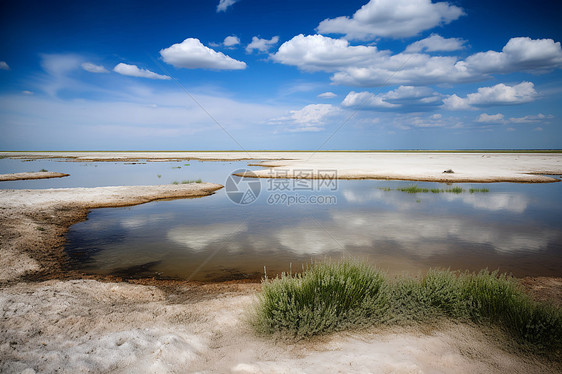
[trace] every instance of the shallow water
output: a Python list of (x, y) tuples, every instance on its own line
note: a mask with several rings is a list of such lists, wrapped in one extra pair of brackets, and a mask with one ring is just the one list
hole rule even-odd
[[(391, 273), (424, 271), (431, 267), (476, 270), (487, 268), (522, 276), (562, 276), (562, 183), (536, 184), (515, 184), (511, 183), (446, 185), (435, 183), (367, 180), (326, 182), (320, 187), (318, 181), (271, 179), (241, 180), (241, 187), (258, 184), (260, 189), (257, 199), (251, 204), (234, 204), (224, 188), (205, 198), (160, 201), (126, 208), (109, 208), (92, 210), (87, 221), (73, 225), (69, 231), (67, 250), (76, 268), (93, 273), (201, 280), (219, 280), (262, 277), (265, 268), (270, 277), (281, 271), (297, 270), (311, 261), (348, 255), (361, 258)], [(163, 184), (190, 179), (200, 179), (225, 185), (230, 174), (239, 168), (258, 169), (247, 166), (247, 162), (153, 162), (133, 165), (109, 162), (86, 163), (43, 160), (28, 162), (2, 159), (0, 163), (0, 172), (36, 171), (42, 169), (71, 173), (70, 178), (0, 183), (0, 188), (43, 188), (84, 186)], [(405, 193), (394, 189), (414, 185), (418, 187), (448, 189), (458, 185), (466, 190), (462, 193)], [(470, 193), (469, 188), (488, 188), (489, 192)], [(322, 201), (311, 203), (312, 197)]]

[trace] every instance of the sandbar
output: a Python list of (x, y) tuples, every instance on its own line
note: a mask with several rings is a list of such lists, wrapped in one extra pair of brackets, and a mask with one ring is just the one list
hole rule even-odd
[(69, 174), (62, 173), (56, 172), (50, 172), (26, 172), (18, 173), (4, 174), (0, 174), (0, 181), (8, 181), (25, 180), (46, 179), (55, 178), (59, 178), (69, 176)]
[[(0, 156), (25, 159), (62, 158), (77, 162), (110, 161), (168, 161), (191, 160), (213, 161), (262, 160), (254, 165), (264, 167), (248, 176), (283, 178), (321, 178), (329, 173), (339, 179), (373, 179), (425, 181), (451, 183), (472, 182), (490, 183), (495, 182), (540, 183), (556, 182), (560, 180), (551, 175), (562, 175), (562, 153), (558, 152), (447, 152), (433, 151), (405, 152), (351, 152), (294, 152), (290, 151), (192, 152), (0, 152)], [(451, 169), (454, 173), (443, 173)]]

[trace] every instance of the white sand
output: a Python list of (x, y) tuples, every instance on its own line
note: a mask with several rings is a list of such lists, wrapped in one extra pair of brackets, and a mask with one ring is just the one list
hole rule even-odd
[(41, 179), (57, 178), (69, 176), (69, 174), (54, 172), (50, 172), (26, 172), (20, 173), (4, 174), (0, 174), (0, 181), (28, 180)]
[[(165, 293), (153, 286), (107, 283), (88, 280), (52, 281), (36, 284), (20, 284), (2, 289), (0, 293), (0, 372), (5, 373), (19, 373), (29, 369), (43, 373), (111, 372), (120, 373), (431, 373), (529, 373), (551, 372), (546, 366), (525, 357), (509, 353), (499, 348), (490, 337), (470, 326), (447, 324), (427, 333), (401, 328), (336, 334), (309, 342), (293, 343), (256, 337), (245, 322), (248, 308), (252, 303), (255, 286), (239, 285), (230, 292), (188, 299)], [(196, 292), (185, 286), (186, 296)]]
[[(562, 153), (466, 153), (412, 152), (238, 152), (22, 152), (0, 152), (0, 156), (23, 158), (45, 158), (54, 157), (71, 158), (77, 161), (139, 160), (160, 161), (196, 159), (203, 160), (274, 160), (261, 163), (265, 166), (274, 166), (287, 171), (289, 176), (305, 177), (300, 171), (312, 171), (312, 177), (318, 177), (318, 171), (335, 170), (338, 178), (361, 179), (367, 178), (451, 182), (552, 182), (556, 180), (539, 174), (562, 174)], [(258, 177), (280, 176), (277, 170), (269, 169), (256, 171)], [(454, 174), (443, 174), (447, 169), (452, 169)]]

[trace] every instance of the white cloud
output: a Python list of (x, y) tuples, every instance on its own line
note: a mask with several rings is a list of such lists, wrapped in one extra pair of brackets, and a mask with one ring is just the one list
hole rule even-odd
[(456, 95), (452, 95), (443, 100), (445, 109), (454, 110), (462, 110), (471, 109), (475, 106), (509, 105), (527, 103), (535, 100), (537, 96), (533, 82), (523, 82), (513, 86), (509, 86), (501, 83), (491, 87), (482, 87), (478, 89), (476, 93), (468, 94), (466, 98), (461, 98)]
[(115, 66), (113, 70), (118, 73), (123, 75), (137, 77), (147, 78), (152, 79), (167, 80), (172, 79), (168, 76), (158, 74), (146, 69), (140, 69), (135, 65), (131, 65), (123, 63), (119, 63), (119, 64)]
[(81, 61), (81, 57), (73, 54), (44, 54), (40, 56), (42, 57), (41, 64), (42, 68), (49, 74), (53, 76), (62, 76), (69, 72), (79, 68)]
[(357, 92), (351, 91), (346, 97), (343, 101), (341, 106), (348, 107), (353, 107), (365, 109), (366, 108), (396, 108), (400, 106), (398, 105), (389, 103), (384, 101), (383, 95), (375, 95), (371, 93), (367, 92)]
[(342, 102), (342, 106), (360, 109), (395, 110), (406, 111), (421, 111), (434, 108), (442, 103), (441, 95), (427, 87), (401, 86), (396, 89), (383, 94), (376, 95), (369, 92), (350, 92)]
[(430, 52), (443, 51), (447, 52), (459, 50), (464, 49), (465, 40), (458, 38), (444, 38), (437, 34), (431, 34), (429, 37), (418, 41), (411, 44), (406, 48), (405, 52), (420, 52), (424, 51)]
[[(331, 76), (332, 83), (345, 85), (372, 87), (394, 85), (423, 85), (445, 83), (457, 83), (477, 81), (491, 78), (489, 74), (500, 73), (508, 73), (520, 70), (539, 72), (562, 67), (562, 50), (559, 44), (549, 39), (533, 40), (526, 38), (514, 38), (509, 40), (502, 52), (488, 52), (474, 54), (463, 61), (454, 56), (433, 56), (423, 53), (404, 52), (392, 55), (390, 51), (382, 51), (373, 46), (352, 46), (345, 40), (335, 39), (320, 35), (298, 35), (281, 45), (278, 51), (270, 57), (278, 63), (295, 66), (304, 71), (319, 71), (336, 72)], [(418, 45), (411, 48), (438, 48), (437, 43), (433, 44), (424, 42), (422, 46)]]
[(301, 34), (294, 37), (290, 40), (282, 44), (277, 52), (270, 57), (275, 61), (287, 65), (293, 65), (304, 71), (336, 71), (351, 66), (363, 66), (376, 61), (380, 53), (375, 46), (350, 46), (348, 41), (340, 39), (335, 39), (319, 35), (311, 35), (305, 36)]
[(275, 118), (269, 121), (272, 124), (287, 126), (284, 130), (292, 132), (308, 132), (321, 131), (328, 118), (339, 113), (340, 109), (330, 104), (310, 104), (298, 110), (289, 111), (289, 115), (287, 116)]
[(543, 128), (541, 127), (537, 127), (532, 130), (536, 131), (543, 131)]
[(351, 17), (343, 16), (332, 19), (327, 19), (321, 22), (318, 27), (318, 32), (325, 34), (345, 34), (346, 39), (354, 39), (365, 40), (380, 37), (402, 38), (416, 35), (423, 31), (445, 24), (457, 19), (464, 14), (463, 9), (445, 2), (433, 3), (429, 0), (372, 0), (363, 6)]
[(218, 5), (217, 8), (217, 12), (225, 12), (227, 9), (229, 7), (236, 3), (236, 2), (240, 0), (220, 0)]
[(182, 43), (178, 43), (164, 49), (160, 50), (160, 54), (165, 62), (176, 67), (181, 67), (191, 69), (203, 68), (204, 69), (229, 70), (235, 70), (246, 69), (246, 63), (236, 60), (220, 52), (215, 51), (205, 46), (197, 38), (187, 38)]
[(490, 115), (485, 113), (483, 113), (478, 117), (477, 122), (484, 123), (499, 123), (504, 124), (511, 123), (522, 124), (526, 124), (530, 123), (533, 124), (554, 118), (554, 115), (545, 115), (541, 113), (534, 115), (528, 115), (521, 117), (512, 117), (508, 119), (505, 119), (503, 114), (499, 113), (494, 115)]
[(10, 68), (8, 64), (4, 61), (0, 61), (0, 70), (10, 70)]
[(520, 37), (510, 39), (500, 52), (492, 51), (476, 53), (465, 60), (467, 65), (473, 72), (492, 73), (507, 73), (517, 71), (544, 71), (553, 69), (562, 66), (562, 51), (560, 42), (555, 42), (551, 39), (538, 39), (534, 40), (527, 37)]
[(254, 51), (252, 50), (257, 50), (261, 52), (268, 52), (270, 48), (274, 45), (278, 43), (280, 37), (276, 36), (272, 37), (270, 40), (258, 38), (259, 37), (254, 36), (251, 43), (246, 47), (246, 52), (251, 53)]
[(33, 95), (34, 93), (34, 92), (27, 90), (25, 90), (21, 92), (25, 95)]
[(512, 123), (534, 123), (543, 121), (547, 119), (551, 119), (555, 117), (554, 116), (549, 114), (550, 115), (545, 115), (541, 113), (540, 113), (536, 115), (529, 115), (521, 117), (513, 117), (508, 120)]
[(86, 62), (81, 64), (82, 69), (83, 69), (86, 71), (93, 73), (108, 73), (109, 71), (104, 67), (100, 65), (96, 65), (92, 63), (88, 62)]
[(337, 97), (337, 94), (336, 94), (332, 92), (325, 92), (318, 95), (316, 96), (319, 98), (329, 99)]
[(233, 36), (227, 36), (224, 40), (223, 45), (227, 47), (233, 47), (240, 44), (240, 40), (237, 36), (231, 35)]
[(504, 119), (504, 115), (500, 113), (492, 115), (486, 114), (487, 113), (483, 113), (478, 117), (477, 122), (482, 123), (498, 123), (503, 124), (508, 122)]

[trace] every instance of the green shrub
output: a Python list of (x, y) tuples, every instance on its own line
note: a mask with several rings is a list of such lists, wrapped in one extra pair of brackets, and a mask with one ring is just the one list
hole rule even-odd
[(317, 264), (301, 274), (293, 275), (284, 274), (279, 278), (264, 281), (254, 321), (255, 327), (260, 331), (267, 333), (281, 332), (297, 337), (304, 337), (342, 329), (370, 324), (383, 318), (388, 307), (387, 292), (383, 291), (384, 280), (381, 273), (366, 265), (354, 262)]
[(380, 272), (364, 264), (354, 261), (345, 261), (316, 264), (297, 275), (284, 274), (273, 280), (265, 279), (251, 321), (257, 331), (268, 334), (279, 333), (299, 338), (345, 329), (384, 324), (403, 324), (433, 321), (445, 317), (463, 321), (497, 324), (513, 334), (521, 342), (533, 345), (541, 350), (560, 350), (562, 346), (562, 311), (553, 305), (535, 302), (525, 293), (513, 278), (484, 270), (476, 274), (437, 270), (431, 270), (422, 278), (403, 277), (390, 281)]

